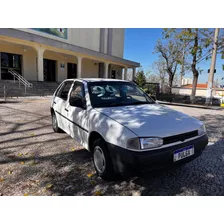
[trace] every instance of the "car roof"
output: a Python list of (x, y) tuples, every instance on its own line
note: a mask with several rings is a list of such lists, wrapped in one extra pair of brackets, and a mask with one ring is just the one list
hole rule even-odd
[(93, 82), (99, 82), (110, 81), (114, 82), (112, 81), (126, 82), (130, 82), (127, 80), (113, 79), (96, 78), (80, 78), (76, 79), (67, 79), (63, 81), (76, 81), (80, 80), (78, 81)]

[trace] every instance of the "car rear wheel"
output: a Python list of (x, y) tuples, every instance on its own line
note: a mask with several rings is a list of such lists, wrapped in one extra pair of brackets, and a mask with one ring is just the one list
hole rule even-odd
[(100, 176), (102, 179), (107, 180), (112, 180), (115, 178), (115, 174), (110, 156), (108, 151), (107, 146), (103, 139), (98, 139), (94, 141), (93, 146), (93, 161), (95, 169), (99, 177)]
[(55, 113), (52, 113), (52, 127), (54, 131), (54, 132), (58, 133), (62, 133), (63, 132), (58, 126), (57, 118)]

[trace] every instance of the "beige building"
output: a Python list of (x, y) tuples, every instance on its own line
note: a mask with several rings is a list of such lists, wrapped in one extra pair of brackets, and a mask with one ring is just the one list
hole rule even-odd
[(24, 29), (0, 29), (0, 56), (1, 60), (0, 69), (0, 79), (4, 80), (13, 79), (13, 75), (10, 73), (10, 69), (19, 74), (29, 81), (39, 81), (60, 82), (68, 78), (87, 78), (91, 77), (96, 78), (100, 77), (109, 78), (127, 79), (127, 69), (132, 69), (132, 78), (140, 64), (123, 58), (124, 44), (124, 29), (96, 28), (46, 28)]

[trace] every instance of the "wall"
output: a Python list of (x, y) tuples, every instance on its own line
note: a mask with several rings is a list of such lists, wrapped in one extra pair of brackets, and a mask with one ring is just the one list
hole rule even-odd
[[(77, 64), (77, 58), (74, 56), (70, 56), (53, 52), (49, 51), (45, 51), (44, 54), (44, 59), (56, 60), (56, 81), (60, 82), (66, 79), (67, 79), (67, 63), (73, 63)], [(61, 68), (61, 64), (64, 64), (65, 66), (65, 68)]]
[[(68, 35), (67, 39), (65, 39), (49, 34), (35, 30), (23, 28), (16, 28), (16, 29), (35, 34), (55, 40), (57, 40), (78, 46), (90, 49), (99, 52), (100, 50), (100, 28), (68, 28)], [(112, 31), (112, 43), (111, 41), (112, 50), (111, 55), (118, 57), (123, 58), (124, 42), (124, 35), (125, 29), (121, 28), (113, 28)], [(102, 53), (108, 54), (107, 50), (108, 48), (108, 35), (109, 33), (107, 28), (104, 28), (104, 52)]]
[(69, 42), (74, 45), (80, 46), (86, 48), (96, 51), (99, 51), (100, 47), (100, 28), (85, 28), (79, 29), (75, 28), (73, 29), (69, 29), (69, 30), (71, 33), (71, 39)]
[(94, 64), (95, 62), (91, 60), (87, 59), (83, 58), (85, 59), (82, 59), (82, 72), (81, 74), (82, 78), (98, 78), (99, 76), (99, 67), (98, 62), (95, 66)]
[(121, 28), (115, 28), (117, 29), (113, 29), (112, 34), (112, 55), (118, 57), (123, 58), (124, 42), (124, 32), (125, 30)]
[(90, 49), (95, 51), (99, 51), (100, 45), (100, 28), (68, 28), (68, 35), (67, 39), (65, 39), (49, 34), (35, 30), (23, 28), (18, 29), (20, 30), (35, 34), (55, 40), (60, 40), (58, 41), (69, 43), (78, 46)]
[(30, 48), (24, 52), (23, 57), (23, 63), (24, 69), (23, 67), (24, 74), (24, 78), (31, 81), (37, 81), (37, 71), (36, 60), (37, 54), (35, 50), (31, 48)]
[[(172, 93), (174, 94), (187, 95), (191, 95), (192, 89), (182, 88), (172, 88)], [(206, 95), (207, 89), (197, 89), (196, 92), (196, 96), (201, 96), (206, 97)]]

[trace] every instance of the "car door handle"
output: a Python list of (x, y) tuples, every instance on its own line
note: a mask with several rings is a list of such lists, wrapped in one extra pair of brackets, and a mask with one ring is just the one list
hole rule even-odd
[(69, 111), (66, 107), (65, 110), (66, 111), (68, 112)]
[(54, 103), (55, 104), (56, 104), (55, 100)]

